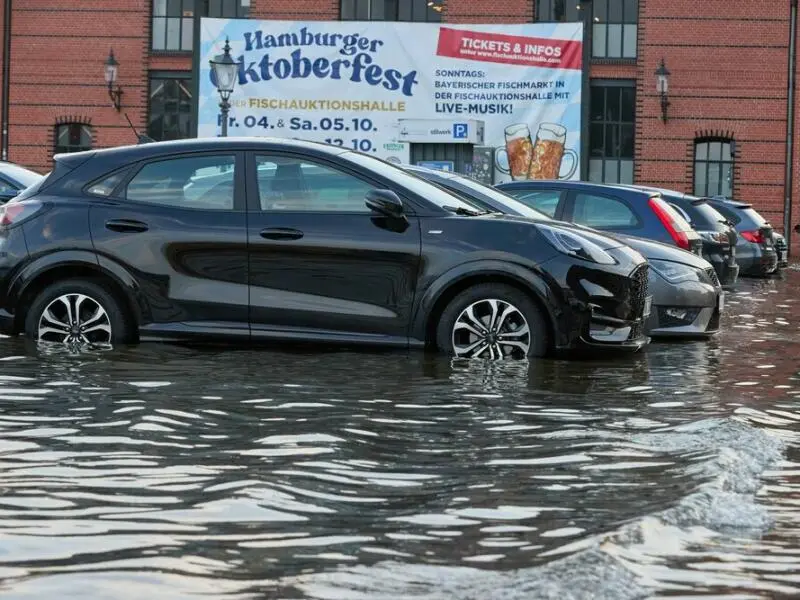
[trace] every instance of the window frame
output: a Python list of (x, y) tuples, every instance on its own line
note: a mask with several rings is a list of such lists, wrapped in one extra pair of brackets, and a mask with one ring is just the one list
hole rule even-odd
[(246, 163), (247, 167), (248, 198), (247, 205), (248, 211), (264, 215), (296, 214), (313, 215), (360, 215), (373, 218), (376, 214), (365, 207), (363, 211), (304, 210), (271, 210), (262, 208), (258, 178), (258, 170), (257, 157), (264, 156), (294, 160), (318, 166), (343, 173), (365, 183), (373, 189), (389, 189), (397, 194), (403, 202), (406, 216), (415, 215), (414, 207), (406, 194), (398, 190), (392, 185), (387, 185), (347, 165), (317, 156), (312, 156), (295, 152), (265, 148), (249, 150)]
[[(574, 6), (577, 14), (577, 18), (573, 20), (566, 17), (564, 20), (557, 20), (553, 18), (555, 0), (536, 0), (535, 21), (538, 22), (546, 22), (550, 23), (569, 22), (581, 22), (582, 20), (580, 4), (580, 0), (565, 0), (569, 2), (569, 6), (565, 5), (565, 15), (569, 14), (569, 8)], [(542, 15), (546, 12), (547, 14), (545, 19)]]
[[(54, 136), (53, 154), (65, 154), (89, 151), (93, 149), (94, 145), (94, 133), (90, 124), (88, 123), (77, 121), (64, 121), (56, 123), (53, 130)], [(66, 127), (67, 128), (73, 127), (86, 128), (88, 134), (89, 142), (87, 146), (73, 146), (80, 149), (70, 150), (59, 150), (59, 148), (67, 148), (71, 147), (70, 145), (64, 146), (59, 146), (59, 134), (61, 129)]]
[[(630, 0), (633, 4), (634, 17), (629, 17), (628, 13), (630, 9), (626, 0), (593, 0), (592, 5), (592, 16), (591, 20), (592, 26), (592, 42), (591, 55), (593, 59), (620, 61), (638, 61), (638, 38), (639, 16), (640, 11), (639, 0)], [(611, 26), (620, 26), (620, 56), (609, 56), (609, 32)], [(625, 35), (626, 29), (631, 27), (635, 28), (634, 43), (634, 55), (630, 56), (625, 56)], [(598, 39), (597, 31), (601, 28), (605, 28), (604, 54), (595, 53), (595, 45)], [(601, 18), (603, 8), (606, 16), (609, 14), (612, 5), (620, 6), (621, 15), (618, 21)]]
[[(636, 139), (636, 85), (634, 80), (600, 79), (594, 79), (590, 82), (589, 105), (589, 118), (588, 125), (589, 137), (587, 146), (589, 167), (588, 180), (595, 183), (626, 184), (633, 184), (635, 179)], [(619, 120), (608, 120), (608, 105), (609, 93), (611, 89), (619, 90)], [(602, 141), (603, 155), (596, 156), (592, 153), (593, 141), (591, 131), (598, 125), (602, 127), (603, 137)], [(621, 155), (622, 141), (622, 128), (630, 125), (632, 133), (631, 147), (632, 151), (630, 157)], [(602, 91), (603, 96), (603, 118), (599, 120), (593, 120), (592, 115), (593, 94)], [(608, 144), (607, 133), (609, 126), (614, 128), (619, 141), (617, 155), (606, 155), (606, 148)], [(633, 92), (631, 109), (632, 121), (623, 120), (624, 109), (623, 90), (629, 90)], [(591, 160), (601, 160), (601, 180), (591, 179)], [(607, 180), (607, 161), (616, 161), (617, 175), (616, 181)], [(631, 181), (621, 181), (622, 162), (631, 162)]]
[[(607, 193), (590, 190), (571, 190), (568, 195), (566, 206), (565, 214), (568, 215), (567, 221), (602, 231), (634, 231), (643, 228), (643, 221), (637, 210), (633, 207), (631, 203), (619, 196)], [(583, 195), (599, 197), (615, 201), (625, 206), (635, 218), (637, 222), (633, 225), (623, 226), (606, 226), (588, 225), (575, 222), (575, 208), (578, 195)]]
[[(735, 138), (722, 136), (701, 136), (694, 139), (692, 145), (692, 195), (699, 197), (712, 197), (716, 195), (722, 195), (723, 172), (726, 165), (730, 165), (730, 194), (729, 198), (733, 198), (735, 187), (735, 167), (736, 163), (735, 150), (736, 145)], [(709, 174), (711, 165), (717, 165), (720, 170), (719, 188), (716, 193), (709, 193)], [(705, 166), (704, 194), (697, 194), (697, 176), (699, 163)], [(712, 143), (721, 143), (720, 160), (710, 159), (710, 151)], [(698, 148), (701, 144), (706, 146), (706, 159), (697, 159)], [(729, 159), (724, 159), (726, 144), (727, 146)]]
[[(437, 11), (429, 7), (428, 0), (396, 0), (397, 18), (385, 18), (385, 11), (383, 18), (376, 19), (372, 18), (374, 11), (373, 4), (380, 2), (387, 3), (387, 0), (339, 0), (339, 21), (361, 21), (355, 16), (359, 13), (358, 6), (359, 3), (367, 3), (367, 21), (405, 22), (426, 23), (441, 23), (443, 20), (443, 10)], [(421, 7), (426, 17), (425, 19), (415, 19), (415, 9), (417, 4)], [(345, 16), (345, 2), (352, 5), (353, 18)], [(401, 17), (405, 6), (409, 7), (410, 18), (406, 19)], [(434, 19), (428, 18), (434, 13), (438, 17)], [(444, 2), (440, 5), (444, 8)]]
[[(113, 198), (128, 205), (136, 207), (152, 207), (153, 209), (201, 212), (212, 214), (231, 213), (241, 213), (246, 211), (245, 192), (245, 155), (241, 150), (222, 151), (218, 150), (207, 150), (209, 151), (185, 152), (156, 156), (138, 161), (114, 171), (110, 171), (99, 178), (94, 179), (86, 188), (113, 175), (118, 170), (129, 169), (127, 174), (109, 196), (90, 195), (97, 198)], [(153, 163), (192, 158), (200, 158), (210, 156), (234, 156), (234, 188), (233, 207), (229, 209), (212, 209), (189, 206), (178, 206), (170, 204), (152, 203), (129, 199), (127, 195), (127, 190), (130, 183), (142, 170), (146, 166)]]
[[(236, 2), (235, 17), (223, 17), (219, 15), (212, 15), (210, 9), (210, 0), (200, 0), (200, 10), (198, 15), (196, 9), (198, 4), (197, 0), (187, 0), (192, 12), (192, 16), (184, 16), (184, 12), (188, 12), (184, 0), (180, 0), (181, 15), (170, 15), (168, 0), (165, 9), (165, 15), (156, 15), (156, 0), (150, 0), (149, 41), (149, 51), (156, 54), (174, 55), (191, 54), (194, 50), (194, 30), (195, 20), (201, 17), (246, 19), (249, 15), (253, 0), (218, 0), (222, 2), (231, 1)], [(179, 26), (178, 37), (180, 41), (178, 48), (167, 48), (169, 37), (167, 26), (170, 20), (179, 20)], [(156, 19), (164, 20), (163, 48), (155, 48)], [(185, 30), (184, 19), (190, 19), (188, 26), (191, 30), (188, 49), (183, 47), (183, 38)], [(242, 4), (248, 2), (247, 7)], [(220, 9), (220, 13), (225, 12)]]
[[(193, 123), (192, 125), (194, 99), (192, 95), (195, 89), (192, 71), (175, 71), (153, 70), (148, 72), (147, 83), (147, 132), (148, 136), (157, 141), (164, 141), (150, 135), (151, 131), (150, 126), (151, 118), (153, 115), (152, 86), (154, 81), (184, 81), (189, 83), (186, 86), (189, 93), (189, 123), (187, 137), (170, 139), (187, 139), (192, 138)], [(175, 113), (175, 115), (181, 115), (180, 111)], [(161, 129), (163, 134), (164, 129), (163, 124)]]

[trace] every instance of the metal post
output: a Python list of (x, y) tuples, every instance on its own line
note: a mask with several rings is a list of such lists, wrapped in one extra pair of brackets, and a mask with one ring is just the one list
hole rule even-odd
[(792, 212), (794, 156), (794, 145), (795, 93), (796, 47), (797, 25), (797, 16), (798, 0), (791, 0), (790, 9), (790, 27), (788, 71), (786, 144), (784, 195), (784, 233), (787, 245), (787, 256), (791, 256), (791, 244), (793, 229), (792, 222)]
[(590, 97), (591, 93), (590, 81), (593, 35), (593, 0), (586, 0), (581, 3), (583, 30), (582, 80), (581, 87), (581, 129), (580, 152), (580, 179), (586, 182), (589, 178), (589, 139), (590, 135), (589, 118)]
[(227, 137), (228, 127), (228, 116), (230, 107), (230, 103), (226, 100), (222, 99), (219, 105), (221, 110), (222, 121), (221, 126), (221, 137)]

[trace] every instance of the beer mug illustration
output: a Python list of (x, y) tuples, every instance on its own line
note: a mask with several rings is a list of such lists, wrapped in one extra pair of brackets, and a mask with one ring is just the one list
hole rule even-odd
[[(505, 128), (506, 149), (496, 152), (496, 166), (501, 173), (510, 174), (513, 180), (536, 179), (570, 179), (578, 167), (578, 156), (574, 150), (565, 148), (567, 129), (561, 125), (552, 123), (540, 123), (534, 142), (532, 142), (529, 127), (524, 124), (516, 124)], [(569, 156), (571, 163), (567, 172), (562, 174), (561, 169), (564, 156)], [(508, 169), (504, 168), (499, 158), (504, 153), (507, 157)]]

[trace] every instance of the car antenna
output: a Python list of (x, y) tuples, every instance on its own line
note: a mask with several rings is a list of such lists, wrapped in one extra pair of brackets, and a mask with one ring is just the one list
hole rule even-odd
[(127, 114), (128, 113), (124, 113), (124, 115), (134, 133), (138, 139), (138, 144), (142, 144), (155, 142), (156, 141), (144, 134), (140, 135), (135, 128)]

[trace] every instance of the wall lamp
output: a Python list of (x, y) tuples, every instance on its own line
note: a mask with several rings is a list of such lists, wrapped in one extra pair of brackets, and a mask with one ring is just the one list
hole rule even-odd
[(670, 103), (668, 99), (668, 87), (670, 72), (666, 67), (663, 57), (658, 68), (655, 72), (657, 87), (657, 91), (660, 96), (660, 101), (662, 117), (662, 121), (666, 123), (668, 119), (667, 113)]
[(105, 78), (108, 88), (108, 93), (115, 109), (119, 112), (121, 109), (121, 99), (123, 92), (119, 85), (114, 89), (114, 85), (117, 79), (119, 63), (115, 58), (112, 48), (108, 57), (105, 62)]

